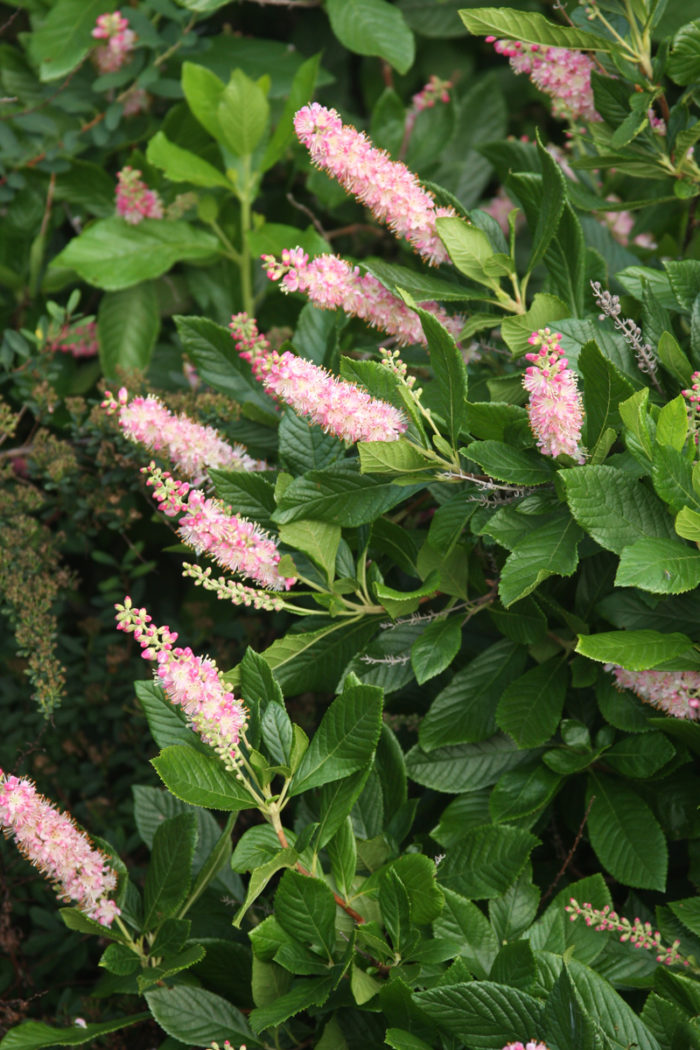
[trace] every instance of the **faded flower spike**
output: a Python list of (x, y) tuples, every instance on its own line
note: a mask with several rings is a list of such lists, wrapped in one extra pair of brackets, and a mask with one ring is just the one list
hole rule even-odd
[(388, 403), (371, 397), (367, 392), (332, 375), (322, 368), (287, 351), (281, 355), (270, 349), (265, 339), (259, 336), (255, 322), (242, 313), (233, 317), (230, 326), (236, 347), (242, 357), (251, 361), (253, 373), (268, 392), (286, 402), (297, 412), (325, 430), (349, 442), (366, 441), (395, 441), (408, 427), (401, 412)]
[(277, 568), (280, 558), (275, 541), (258, 525), (233, 513), (229, 507), (219, 500), (206, 497), (203, 491), (172, 478), (169, 473), (161, 470), (152, 463), (141, 471), (148, 476), (147, 483), (153, 490), (153, 495), (161, 511), (170, 517), (182, 514), (177, 529), (182, 541), (199, 553), (204, 553), (229, 570), (257, 581), (267, 588), (274, 590), (288, 590), (295, 581), (294, 577), (282, 577)]
[[(455, 215), (453, 208), (437, 208), (432, 195), (422, 187), (416, 175), (400, 162), (392, 161), (388, 153), (375, 147), (365, 135), (349, 125), (344, 125), (337, 111), (312, 103), (298, 111), (294, 119), (296, 134), (309, 151), (313, 162), (326, 171), (371, 211), (377, 219), (387, 224), (395, 235), (404, 238), (432, 265), (447, 261), (448, 255), (435, 230), (435, 219), (440, 216)], [(430, 84), (418, 97), (417, 108), (424, 108), (446, 92), (447, 82), (434, 89), (428, 102)]]
[(613, 931), (620, 932), (620, 942), (628, 942), (637, 948), (649, 950), (655, 953), (657, 962), (667, 965), (681, 964), (685, 966), (690, 965), (677, 950), (680, 944), (680, 940), (674, 940), (670, 946), (666, 946), (661, 943), (661, 932), (653, 930), (651, 923), (641, 921), (637, 916), (633, 922), (620, 915), (607, 905), (601, 909), (595, 909), (591, 903), (585, 902), (580, 905), (573, 896), (565, 909), (573, 923), (579, 917), (583, 918), (587, 926), (593, 926), (598, 931)]
[(107, 390), (101, 406), (110, 414), (118, 412), (120, 425), (126, 437), (132, 442), (143, 445), (150, 450), (164, 453), (185, 476), (198, 483), (205, 479), (208, 468), (227, 468), (235, 470), (259, 471), (268, 469), (267, 464), (249, 456), (243, 445), (227, 443), (213, 427), (201, 425), (191, 420), (184, 414), (173, 414), (154, 396), (136, 397), (129, 401), (126, 389), (120, 388), (117, 399)]
[(217, 753), (227, 767), (232, 769), (236, 768), (238, 743), (247, 723), (247, 710), (227, 687), (214, 661), (196, 656), (190, 648), (172, 647), (178, 636), (166, 626), (155, 628), (145, 608), (135, 609), (127, 595), (123, 605), (117, 605), (117, 629), (133, 634), (143, 649), (142, 657), (157, 662), (156, 676), (170, 701), (183, 709), (192, 727)]
[[(368, 324), (394, 336), (399, 344), (427, 344), (418, 316), (390, 292), (371, 274), (361, 274), (358, 267), (337, 256), (323, 254), (312, 259), (299, 247), (283, 250), (280, 261), (271, 255), (263, 255), (262, 259), (268, 278), (280, 282), (281, 290), (286, 293), (299, 291), (306, 294), (315, 305), (322, 309), (343, 309), (345, 313), (358, 317)], [(436, 302), (420, 303), (423, 308), (430, 310), (457, 339), (462, 327), (462, 318), (449, 316)]]
[(130, 224), (136, 225), (146, 218), (157, 219), (162, 219), (164, 215), (163, 204), (157, 192), (149, 189), (146, 183), (141, 180), (141, 170), (134, 169), (127, 165), (117, 173), (116, 204), (117, 214)]
[(117, 876), (110, 866), (106, 855), (91, 845), (88, 836), (78, 828), (69, 815), (61, 812), (37, 792), (35, 785), (28, 779), (4, 774), (0, 769), (0, 822), (7, 837), (13, 837), (20, 851), (34, 866), (51, 880), (60, 899), (64, 901), (75, 901), (80, 911), (105, 926), (109, 926), (121, 910), (108, 896), (117, 886)]
[(619, 687), (633, 691), (639, 698), (673, 717), (694, 720), (700, 719), (700, 672), (687, 671), (677, 672), (656, 671), (652, 670), (632, 671), (607, 663), (604, 668), (612, 672)]
[(580, 441), (583, 418), (583, 407), (574, 372), (566, 367), (568, 363), (559, 344), (561, 336), (545, 328), (532, 334), (527, 342), (540, 349), (533, 353), (527, 353), (526, 358), (533, 363), (526, 369), (522, 382), (530, 397), (528, 408), (531, 428), (536, 438), (539, 449), (545, 455), (554, 457), (565, 454), (582, 463), (586, 460)]

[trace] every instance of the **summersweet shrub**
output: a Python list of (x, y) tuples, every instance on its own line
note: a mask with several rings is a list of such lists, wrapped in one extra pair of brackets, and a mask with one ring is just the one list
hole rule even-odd
[[(462, 11), (469, 32), (495, 37), (497, 50), (557, 101), (553, 117), (568, 121), (572, 145), (561, 157), (537, 141), (502, 140), (482, 146), (513, 205), (505, 234), (495, 219), (437, 182), (425, 187), (409, 169), (405, 118), (389, 156), (333, 109), (298, 99), (293, 127), (312, 160), (409, 246), (397, 262), (378, 257), (362, 263), (291, 237), (253, 269), (253, 204), (276, 133), (266, 126), (265, 85), (235, 72), (227, 85), (193, 62), (181, 75), (188, 107), (212, 139), (200, 156), (155, 133), (145, 156), (169, 178), (237, 197), (237, 242), (218, 223), (219, 205), (199, 209), (199, 234), (237, 266), (240, 279), (229, 328), (206, 316), (174, 315), (178, 339), (199, 380), (237, 400), (259, 443), (232, 441), (147, 397), (107, 394), (103, 406), (138, 448), (153, 505), (200, 560), (184, 563), (184, 576), (219, 598), (222, 621), (245, 608), (271, 625), (269, 637), (229, 671), (154, 615), (151, 601), (126, 594), (116, 603), (116, 627), (156, 672), (135, 688), (158, 753), (151, 762), (164, 788), (135, 784), (134, 821), (151, 860), (141, 879), (100, 840), (96, 848), (25, 780), (3, 775), (3, 825), (76, 906), (60, 909), (68, 928), (106, 940), (96, 998), (113, 1004), (64, 1028), (26, 1020), (4, 1037), (7, 1048), (80, 1044), (153, 1017), (169, 1046), (320, 1047), (390, 1046), (397, 1050), (572, 1050), (587, 1047), (669, 1050), (699, 1045), (698, 754), (700, 527), (698, 448), (700, 272), (693, 205), (700, 177), (695, 158), (699, 25), (664, 28), (663, 5), (640, 1), (572, 10), (568, 25), (503, 7)], [(109, 218), (87, 227), (58, 259), (108, 289), (109, 264), (95, 280), (92, 237), (127, 228), (130, 245), (181, 220)], [(604, 217), (613, 195), (626, 211), (644, 209), (663, 255), (619, 244)], [(261, 291), (264, 276), (303, 306), (288, 341), (276, 345), (254, 307), (295, 301)], [(232, 100), (242, 100), (261, 126), (231, 138)], [(57, 829), (35, 852), (35, 821)], [(407, 129), (440, 113), (420, 103)], [(330, 23), (343, 25), (340, 6), (328, 0)]]

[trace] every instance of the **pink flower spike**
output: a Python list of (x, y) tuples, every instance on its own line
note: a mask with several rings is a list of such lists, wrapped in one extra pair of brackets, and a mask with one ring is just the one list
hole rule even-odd
[(170, 701), (184, 710), (191, 726), (217, 753), (227, 767), (232, 770), (236, 768), (239, 741), (247, 723), (247, 710), (227, 686), (214, 660), (196, 656), (190, 648), (173, 648), (173, 642), (178, 636), (166, 626), (154, 629), (154, 635), (149, 644), (138, 636), (139, 625), (150, 619), (145, 609), (133, 609), (128, 598), (117, 608), (118, 629), (133, 633), (143, 648), (143, 657), (157, 663), (155, 675)]
[(13, 837), (21, 853), (41, 872), (49, 878), (62, 902), (74, 900), (80, 911), (105, 926), (109, 926), (120, 913), (118, 906), (108, 896), (117, 886), (117, 877), (104, 853), (92, 847), (88, 836), (78, 828), (70, 816), (61, 812), (37, 792), (35, 785), (28, 779), (7, 775), (0, 769), (0, 822), (7, 837)]
[[(316, 306), (322, 309), (343, 309), (345, 313), (358, 317), (370, 325), (394, 336), (399, 344), (427, 344), (418, 316), (390, 292), (371, 274), (361, 275), (359, 269), (338, 256), (323, 254), (310, 260), (304, 251), (298, 247), (291, 250), (284, 249), (280, 260), (268, 255), (262, 257), (269, 278), (280, 282), (281, 290), (286, 293), (299, 291), (307, 295)], [(434, 314), (457, 340), (462, 327), (462, 318), (449, 316), (440, 306), (433, 302), (419, 304)]]
[(579, 443), (583, 419), (583, 408), (574, 372), (566, 367), (567, 361), (559, 344), (561, 335), (546, 328), (532, 334), (527, 341), (532, 345), (541, 347), (538, 352), (524, 355), (533, 364), (526, 369), (522, 382), (530, 397), (528, 408), (531, 428), (537, 440), (537, 444), (543, 455), (555, 457), (564, 454), (570, 456), (580, 463), (585, 462), (585, 454)]
[[(299, 110), (294, 119), (296, 134), (300, 141), (309, 151), (314, 164), (326, 171), (371, 211), (378, 220), (387, 224), (396, 236), (404, 238), (432, 265), (447, 261), (448, 255), (435, 230), (435, 218), (455, 214), (452, 208), (436, 208), (433, 196), (421, 186), (417, 177), (401, 162), (392, 161), (388, 153), (373, 146), (367, 136), (350, 125), (344, 125), (337, 111), (313, 102)], [(440, 91), (446, 90), (441, 81)]]
[(612, 671), (618, 688), (630, 690), (643, 701), (671, 716), (694, 721), (700, 719), (700, 672), (687, 671), (671, 672), (649, 670), (639, 671), (629, 671), (621, 667), (606, 663), (605, 669)]
[(281, 355), (264, 347), (267, 341), (258, 334), (255, 322), (240, 314), (232, 318), (230, 326), (237, 349), (243, 358), (252, 359), (253, 373), (268, 393), (286, 402), (298, 413), (324, 429), (348, 442), (367, 441), (395, 441), (407, 428), (407, 423), (401, 412), (388, 403), (374, 398), (353, 384), (341, 380), (320, 367), (287, 351)]
[(113, 13), (108, 13), (98, 16), (95, 27), (92, 31), (92, 36), (97, 39), (106, 40), (105, 44), (97, 48), (94, 53), (94, 59), (98, 69), (101, 74), (116, 72), (128, 61), (137, 39), (136, 35), (129, 27), (128, 21), (118, 10)]
[(494, 40), (494, 50), (510, 59), (510, 64), (515, 72), (528, 74), (535, 85), (552, 99), (552, 112), (555, 117), (572, 121), (598, 122), (602, 119), (595, 109), (591, 81), (591, 73), (594, 67), (592, 59), (585, 53), (565, 48), (541, 47), (510, 40)]
[(219, 500), (207, 498), (202, 490), (177, 481), (152, 463), (144, 472), (149, 475), (147, 483), (152, 489), (160, 510), (170, 516), (182, 515), (179, 522), (178, 533), (182, 541), (199, 553), (205, 553), (213, 560), (230, 571), (257, 581), (270, 590), (288, 590), (296, 582), (294, 577), (283, 577), (277, 569), (280, 557), (275, 541), (257, 524), (232, 513), (231, 508)]
[(129, 403), (126, 389), (121, 388), (117, 402), (108, 391), (101, 406), (111, 414), (118, 412), (120, 426), (129, 440), (168, 457), (181, 473), (199, 485), (205, 478), (209, 468), (224, 468), (246, 471), (263, 471), (268, 469), (267, 463), (250, 457), (243, 445), (227, 443), (213, 427), (198, 424), (185, 415), (171, 413), (155, 396), (135, 397)]
[(140, 177), (141, 173), (138, 169), (134, 169), (127, 165), (117, 174), (116, 205), (117, 214), (130, 224), (135, 225), (139, 223), (145, 218), (162, 219), (164, 214), (162, 202), (157, 192), (149, 189)]

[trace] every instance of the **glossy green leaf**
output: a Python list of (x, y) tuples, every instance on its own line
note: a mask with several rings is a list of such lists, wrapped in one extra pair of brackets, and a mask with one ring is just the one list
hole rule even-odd
[(500, 896), (518, 877), (538, 840), (525, 830), (504, 825), (491, 825), (477, 828), (467, 833), (461, 841), (450, 850), (440, 865), (438, 875), (441, 886), (452, 889), (468, 899), (490, 899)]
[(144, 886), (144, 928), (148, 930), (160, 925), (164, 919), (174, 916), (186, 897), (190, 886), (190, 876), (196, 838), (196, 826), (194, 813), (183, 813), (172, 817), (161, 824), (155, 832), (150, 862)]
[(693, 590), (700, 582), (700, 551), (695, 547), (691, 547), (677, 539), (661, 539), (643, 538), (623, 550), (615, 582), (619, 587), (636, 586), (653, 593), (675, 594)]
[(130, 371), (146, 371), (160, 328), (158, 300), (153, 282), (147, 281), (121, 290), (107, 293), (101, 297), (97, 318), (100, 362), (104, 376), (108, 378)]
[(627, 886), (665, 891), (668, 853), (663, 832), (651, 810), (641, 797), (621, 780), (612, 778), (601, 773), (591, 773), (588, 798), (595, 797), (589, 816), (587, 825), (591, 843), (601, 863), (612, 876)]
[(569, 678), (566, 664), (557, 656), (530, 670), (507, 686), (500, 699), (496, 713), (498, 727), (513, 737), (522, 749), (542, 745), (554, 734), (561, 716)]
[(651, 669), (667, 661), (692, 651), (693, 644), (690, 638), (680, 633), (663, 633), (653, 630), (628, 630), (606, 632), (590, 635), (580, 635), (576, 647), (576, 651), (594, 660), (606, 663), (612, 663), (630, 670), (640, 670)]
[(199, 187), (208, 188), (222, 187), (231, 190), (231, 185), (224, 175), (212, 165), (195, 154), (169, 141), (161, 130), (149, 141), (146, 156), (149, 163), (163, 170), (167, 178), (173, 182), (187, 182)]
[(180, 984), (174, 987), (160, 987), (146, 991), (146, 999), (153, 1017), (168, 1035), (182, 1043), (197, 1047), (209, 1047), (213, 1041), (224, 1042), (227, 1038), (258, 1046), (263, 1045), (252, 1033), (244, 1015), (226, 999), (202, 988)]
[(176, 745), (165, 748), (151, 763), (167, 788), (178, 798), (192, 805), (233, 812), (253, 807), (252, 799), (233, 773), (228, 772), (217, 757), (204, 754), (186, 745)]
[(418, 683), (422, 684), (439, 674), (449, 666), (457, 654), (461, 644), (462, 631), (461, 618), (455, 616), (436, 620), (429, 624), (411, 647), (411, 663)]
[(542, 1031), (541, 1024), (542, 1006), (539, 1000), (521, 990), (487, 981), (480, 981), (433, 988), (416, 993), (415, 998), (420, 1007), (428, 1013), (438, 1027), (458, 1038), (465, 1033), (469, 1032), (469, 1045), (475, 1050), (495, 1050), (505, 1045), (514, 1033), (537, 1033)]
[(30, 55), (34, 63), (39, 66), (39, 76), (42, 81), (51, 81), (70, 73), (83, 60), (95, 43), (91, 33), (100, 14), (113, 11), (116, 5), (114, 0), (57, 0), (48, 9), (45, 16), (34, 29), (29, 40)]
[(80, 1045), (99, 1039), (103, 1036), (131, 1025), (148, 1021), (150, 1016), (148, 1011), (98, 1023), (90, 1023), (83, 1027), (70, 1026), (62, 1027), (54, 1027), (39, 1021), (31, 1020), (25, 1021), (10, 1029), (0, 1041), (1, 1050), (42, 1050), (47, 1047)]
[(516, 543), (502, 570), (499, 585), (499, 594), (501, 601), (506, 608), (530, 594), (542, 581), (552, 575), (569, 576), (574, 572), (578, 563), (578, 544), (582, 536), (581, 529), (568, 514), (555, 511), (545, 523), (535, 528), (527, 535)]
[(672, 42), (667, 69), (668, 74), (675, 83), (683, 85), (697, 84), (700, 79), (700, 19), (696, 19), (682, 26), (676, 34)]
[(275, 917), (282, 927), (296, 940), (324, 953), (331, 960), (336, 936), (335, 929), (336, 906), (332, 891), (321, 879), (301, 874), (297, 871), (287, 870), (283, 875), (275, 895)]
[(571, 468), (560, 473), (566, 492), (568, 504), (575, 519), (600, 545), (619, 554), (636, 541), (651, 537), (670, 539), (673, 535), (671, 518), (655, 495), (640, 481), (611, 466), (598, 465)]
[(537, 12), (527, 12), (504, 7), (485, 7), (458, 12), (471, 34), (481, 36), (492, 35), (521, 41), (527, 43), (574, 49), (584, 49), (608, 51), (612, 46), (612, 40), (573, 27), (571, 28), (553, 23)]
[(413, 63), (415, 54), (415, 40), (399, 9), (384, 0), (326, 0), (326, 9), (333, 32), (344, 47), (361, 55), (377, 56), (386, 60), (400, 73), (406, 73)]
[(235, 69), (219, 100), (216, 116), (222, 140), (228, 149), (237, 156), (251, 155), (266, 131), (269, 114), (269, 105), (266, 94), (260, 84), (249, 77), (240, 69)]

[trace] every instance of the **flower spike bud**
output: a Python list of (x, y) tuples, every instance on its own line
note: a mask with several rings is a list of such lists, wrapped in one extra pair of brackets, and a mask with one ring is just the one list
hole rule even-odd
[(522, 382), (530, 397), (528, 408), (530, 424), (542, 454), (554, 457), (564, 454), (569, 455), (580, 463), (585, 462), (585, 455), (579, 443), (583, 419), (583, 408), (574, 372), (566, 367), (568, 363), (560, 345), (561, 336), (545, 328), (531, 335), (528, 342), (539, 349), (533, 353), (527, 353), (526, 358), (533, 363), (526, 369)]

